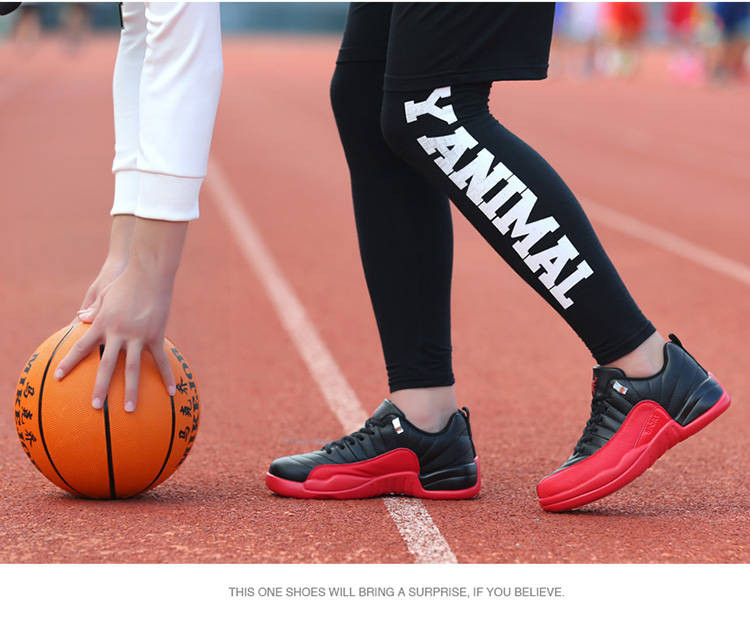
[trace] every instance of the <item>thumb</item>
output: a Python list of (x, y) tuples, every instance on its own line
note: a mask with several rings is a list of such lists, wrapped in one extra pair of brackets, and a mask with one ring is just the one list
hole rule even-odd
[(82, 309), (77, 312), (77, 317), (81, 322), (86, 323), (91, 323), (95, 318), (101, 306), (102, 298), (100, 295), (95, 300), (93, 304), (86, 308)]
[(78, 313), (86, 311), (94, 307), (98, 297), (101, 296), (101, 287), (98, 283), (98, 278), (88, 289), (78, 312)]

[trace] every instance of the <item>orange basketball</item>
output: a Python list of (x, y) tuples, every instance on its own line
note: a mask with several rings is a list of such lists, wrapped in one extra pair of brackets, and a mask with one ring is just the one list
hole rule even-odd
[(137, 408), (132, 414), (124, 411), (124, 352), (120, 354), (103, 410), (92, 409), (91, 398), (99, 360), (99, 350), (94, 351), (60, 381), (53, 378), (55, 367), (88, 328), (88, 324), (76, 323), (57, 331), (39, 347), (24, 367), (16, 390), (14, 407), (16, 428), (23, 449), (40, 472), (62, 489), (80, 496), (92, 498), (124, 498), (133, 496), (156, 486), (168, 478), (186, 458), (196, 438), (200, 412), (197, 386), (190, 367), (178, 349), (167, 339), (164, 345), (175, 377), (177, 392), (173, 398), (168, 394), (151, 354), (145, 350), (142, 354)]

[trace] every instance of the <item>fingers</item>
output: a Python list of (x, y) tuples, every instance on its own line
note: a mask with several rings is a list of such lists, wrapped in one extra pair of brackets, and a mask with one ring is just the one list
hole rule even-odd
[[(125, 396), (124, 409), (127, 413), (135, 411), (137, 405), (142, 351), (143, 347), (141, 340), (131, 340), (126, 343), (121, 337), (109, 336), (100, 359), (92, 395), (92, 407), (99, 410), (103, 407), (121, 348), (125, 345), (126, 349), (125, 374)], [(74, 344), (68, 354), (57, 366), (53, 377), (60, 380), (65, 376), (100, 343), (100, 337), (93, 326)], [(170, 395), (174, 395), (176, 391), (173, 374), (167, 356), (162, 347), (153, 346), (152, 353), (164, 383)]]
[(93, 302), (78, 311), (77, 316), (80, 321), (86, 323), (92, 323), (94, 320), (101, 306), (102, 300), (102, 296), (100, 295), (94, 298)]
[(78, 313), (88, 309), (93, 305), (97, 298), (98, 287), (95, 283), (90, 286), (78, 311)]
[(122, 339), (111, 337), (108, 338), (102, 355), (99, 364), (92, 397), (92, 407), (96, 409), (101, 409), (106, 398), (113, 373), (116, 366), (120, 350), (122, 346)]
[(92, 327), (78, 340), (74, 343), (67, 355), (60, 361), (55, 370), (54, 375), (55, 379), (60, 380), (65, 376), (83, 359), (87, 356), (95, 346), (99, 344), (101, 337), (98, 331)]
[(165, 385), (170, 396), (174, 396), (176, 392), (175, 382), (170, 363), (164, 350), (163, 341), (159, 345), (155, 345), (150, 348), (155, 362), (161, 375), (164, 385)]
[(132, 340), (127, 343), (125, 370), (125, 401), (124, 408), (126, 412), (131, 412), (135, 411), (137, 402), (142, 344), (139, 340)]

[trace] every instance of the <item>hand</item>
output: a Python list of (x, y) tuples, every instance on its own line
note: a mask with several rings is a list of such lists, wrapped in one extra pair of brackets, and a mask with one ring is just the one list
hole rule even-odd
[(61, 379), (95, 348), (103, 343), (104, 349), (99, 365), (92, 396), (92, 406), (96, 409), (102, 408), (120, 351), (124, 349), (126, 354), (125, 369), (125, 411), (132, 412), (136, 409), (141, 353), (145, 349), (150, 351), (160, 372), (163, 381), (170, 395), (175, 394), (175, 382), (169, 362), (164, 349), (164, 335), (171, 302), (171, 290), (165, 291), (161, 282), (152, 275), (128, 268), (106, 288), (101, 296), (95, 319), (89, 329), (72, 348), (68, 354), (59, 364), (55, 372), (55, 378)]
[(96, 278), (89, 288), (77, 313), (77, 317), (81, 322), (92, 323), (101, 304), (102, 296), (106, 290), (112, 283), (126, 268), (129, 260), (130, 246), (137, 217), (130, 215), (115, 215), (113, 219), (110, 236), (109, 252)]
[(120, 351), (125, 349), (125, 411), (132, 412), (136, 409), (141, 352), (145, 349), (150, 351), (159, 370), (163, 381), (171, 396), (176, 392), (175, 383), (170, 364), (164, 350), (164, 336), (171, 303), (172, 289), (187, 226), (187, 222), (169, 222), (138, 219), (133, 235), (130, 259), (125, 270), (101, 291), (98, 302), (92, 309), (93, 321), (90, 328), (74, 345), (55, 370), (54, 378), (61, 380), (98, 345), (104, 344), (92, 396), (92, 406), (96, 409), (102, 408)]
[(128, 262), (117, 264), (112, 264), (105, 261), (99, 273), (94, 281), (88, 289), (80, 308), (77, 312), (76, 316), (81, 322), (88, 323), (93, 322), (101, 306), (103, 296), (114, 281), (126, 268)]

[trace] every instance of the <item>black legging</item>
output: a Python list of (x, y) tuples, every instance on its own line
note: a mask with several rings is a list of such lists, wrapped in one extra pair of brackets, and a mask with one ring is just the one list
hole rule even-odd
[(553, 169), (541, 156), (497, 122), (488, 111), (489, 83), (459, 85), (422, 91), (382, 93), (384, 62), (359, 62), (337, 64), (331, 88), (333, 109), (350, 170), (356, 222), (362, 260), (384, 352), (391, 390), (452, 384), (450, 324), (450, 289), (452, 254), (452, 230), (447, 196), (509, 265), (551, 305), (577, 333), (600, 364), (607, 364), (635, 349), (655, 330), (637, 307), (600, 244), (578, 201)]

